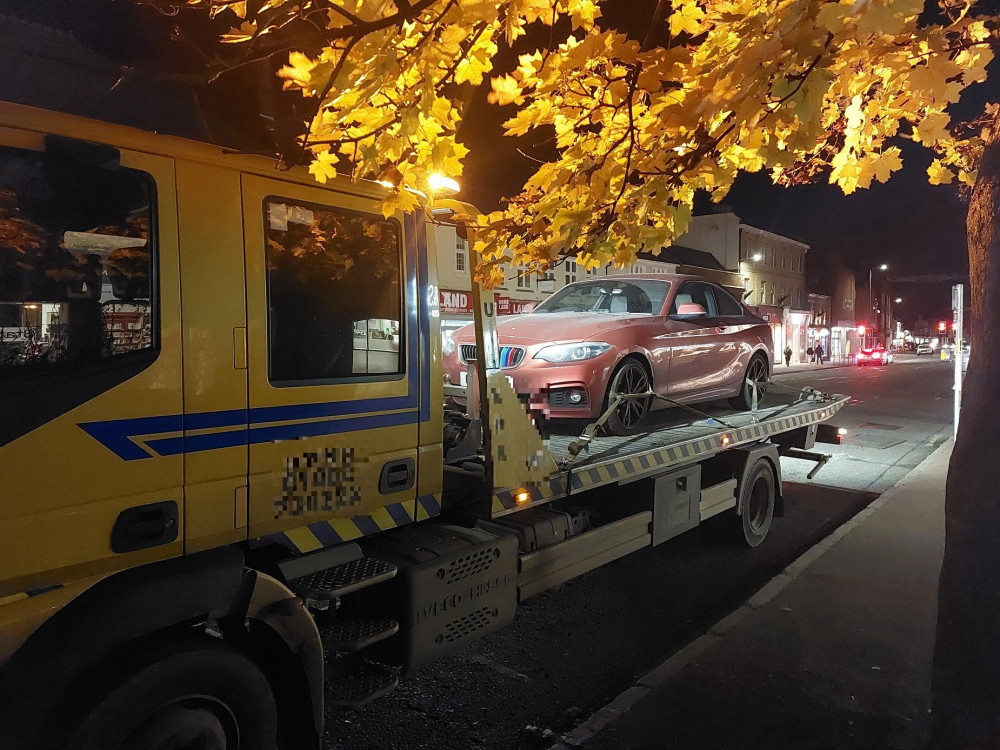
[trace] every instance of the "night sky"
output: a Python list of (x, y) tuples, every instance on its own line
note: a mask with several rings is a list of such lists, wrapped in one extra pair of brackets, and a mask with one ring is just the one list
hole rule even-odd
[[(950, 316), (950, 282), (916, 284), (893, 281), (896, 277), (946, 273), (966, 273), (965, 205), (954, 186), (929, 186), (924, 172), (932, 156), (912, 144), (901, 142), (905, 167), (886, 184), (845, 196), (827, 183), (783, 189), (771, 184), (766, 174), (742, 175), (721, 208), (701, 199), (695, 207), (698, 213), (730, 209), (748, 224), (809, 243), (807, 262), (810, 291), (828, 293), (828, 265), (834, 257), (857, 270), (859, 294), (867, 281), (867, 268), (887, 263), (892, 295), (904, 298), (896, 313), (908, 326), (918, 313), (932, 320)], [(128, 0), (32, 0), (0, 0), (0, 13), (22, 17), (73, 33), (76, 40), (93, 48), (116, 63), (149, 62), (151, 58), (174, 55), (174, 60), (185, 59), (166, 38), (170, 23)], [(513, 110), (486, 104), (487, 85), (467, 97), (466, 119), (459, 136), (471, 149), (463, 180), (466, 196), (484, 210), (495, 208), (504, 197), (514, 194), (534, 166), (532, 159), (550, 156), (546, 146), (534, 146), (545, 137), (535, 133), (521, 139), (504, 138), (500, 124)], [(606, 20), (638, 36), (643, 33), (655, 0), (620, 0), (602, 4)], [(983, 101), (1000, 101), (1000, 71), (996, 62), (991, 68), (994, 82), (972, 88), (953, 114), (964, 117), (981, 112)], [(530, 51), (549, 40), (547, 31), (520, 41), (516, 52)], [(509, 53), (496, 61), (500, 70), (514, 58)]]

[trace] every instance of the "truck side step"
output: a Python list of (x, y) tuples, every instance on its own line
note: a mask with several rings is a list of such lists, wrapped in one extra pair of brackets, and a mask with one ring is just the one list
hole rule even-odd
[(397, 572), (397, 567), (390, 563), (372, 558), (360, 558), (346, 563), (295, 578), (287, 582), (290, 588), (304, 598), (320, 600), (330, 600), (393, 578)]
[(384, 665), (373, 662), (360, 662), (354, 670), (346, 674), (332, 678), (326, 685), (326, 700), (328, 704), (341, 707), (360, 707), (392, 691), (398, 684), (398, 677), (393, 670)]
[(389, 619), (370, 619), (368, 620), (343, 620), (327, 627), (322, 628), (320, 632), (324, 645), (328, 650), (344, 653), (359, 651), (398, 632), (399, 626), (397, 621)]

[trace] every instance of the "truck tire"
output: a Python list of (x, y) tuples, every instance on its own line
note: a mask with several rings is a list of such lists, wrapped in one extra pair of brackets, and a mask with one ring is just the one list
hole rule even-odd
[(769, 461), (765, 458), (759, 458), (749, 472), (740, 492), (738, 507), (740, 511), (733, 526), (736, 537), (749, 547), (754, 548), (760, 545), (768, 534), (773, 518), (776, 495), (776, 483), (774, 471)]
[(197, 644), (176, 644), (143, 661), (144, 666), (133, 671), (108, 693), (77, 727), (66, 747), (70, 750), (275, 750), (277, 738), (277, 713), (274, 697), (266, 677), (249, 657), (221, 642), (208, 640)]
[[(610, 378), (607, 394), (604, 403), (604, 411), (608, 408), (615, 394), (620, 393), (637, 393), (652, 390), (652, 380), (646, 367), (639, 359), (631, 356), (623, 358)], [(631, 435), (639, 432), (651, 409), (652, 397), (624, 403), (614, 411), (605, 423), (605, 428), (610, 434), (620, 436)]]
[(738, 395), (728, 400), (730, 406), (739, 411), (747, 411), (752, 409), (753, 401), (752, 389), (746, 380), (751, 380), (757, 384), (758, 394), (758, 405), (762, 402), (767, 389), (769, 372), (766, 358), (758, 352), (751, 357), (744, 375)]

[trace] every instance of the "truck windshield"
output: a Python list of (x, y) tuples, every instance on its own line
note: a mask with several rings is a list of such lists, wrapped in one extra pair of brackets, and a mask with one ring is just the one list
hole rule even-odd
[(612, 313), (659, 314), (670, 287), (670, 282), (647, 279), (623, 280), (609, 280), (580, 281), (566, 286), (541, 303), (531, 314), (539, 314), (573, 312)]

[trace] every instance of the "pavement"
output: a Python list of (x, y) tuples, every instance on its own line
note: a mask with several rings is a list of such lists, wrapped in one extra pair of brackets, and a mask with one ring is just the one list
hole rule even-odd
[(858, 750), (914, 750), (926, 746), (930, 733), (931, 673), (936, 617), (938, 576), (944, 549), (944, 487), (953, 442), (949, 440), (871, 505), (805, 553), (726, 618), (637, 681), (553, 746), (561, 750), (584, 747), (588, 750), (660, 750), (665, 748), (732, 749), (776, 748)]
[(807, 371), (814, 371), (853, 366), (854, 362), (851, 360), (845, 360), (839, 359), (835, 361), (827, 360), (821, 365), (815, 363), (805, 362), (793, 363), (786, 365), (783, 363), (773, 365), (772, 376), (779, 376), (784, 374), (799, 373)]

